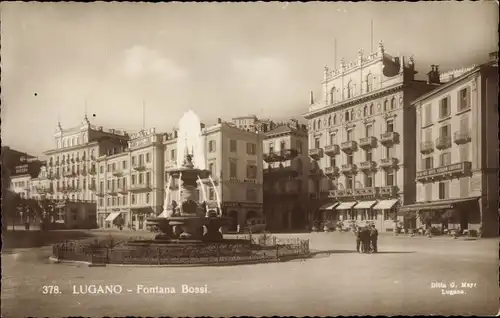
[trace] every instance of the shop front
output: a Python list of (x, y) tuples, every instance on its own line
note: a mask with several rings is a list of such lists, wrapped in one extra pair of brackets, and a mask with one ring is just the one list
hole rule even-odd
[(399, 206), (399, 199), (391, 199), (389, 200), (380, 200), (372, 209), (376, 212), (377, 218), (377, 222), (375, 223), (379, 231), (384, 232), (394, 231), (394, 221), (397, 220), (397, 210)]
[(450, 200), (445, 200), (435, 201), (404, 206), (399, 210), (404, 219), (403, 226), (408, 229), (422, 228), (425, 229), (433, 229), (438, 232), (445, 233), (454, 230), (458, 231), (473, 230), (479, 230), (481, 223), (480, 218), (478, 198), (470, 198)]

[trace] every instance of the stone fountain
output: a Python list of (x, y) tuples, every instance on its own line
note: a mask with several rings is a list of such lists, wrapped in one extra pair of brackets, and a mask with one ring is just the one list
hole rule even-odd
[[(221, 216), (220, 212), (215, 215), (209, 215), (206, 209), (206, 202), (199, 202), (197, 195), (198, 181), (210, 177), (210, 171), (204, 169), (205, 165), (204, 151), (202, 148), (203, 143), (201, 139), (201, 124), (198, 116), (190, 111), (183, 116), (179, 122), (179, 131), (177, 145), (178, 152), (184, 148), (184, 157), (180, 165), (180, 155), (178, 155), (177, 166), (166, 170), (169, 180), (174, 179), (178, 179), (180, 184), (180, 202), (165, 202), (163, 216), (161, 217), (148, 218), (147, 223), (158, 229), (162, 233), (156, 236), (156, 240), (167, 241), (218, 241), (222, 240), (222, 234), (219, 229), (228, 224), (229, 219)], [(166, 192), (166, 201), (168, 201), (168, 186)], [(191, 153), (188, 152), (191, 147)]]

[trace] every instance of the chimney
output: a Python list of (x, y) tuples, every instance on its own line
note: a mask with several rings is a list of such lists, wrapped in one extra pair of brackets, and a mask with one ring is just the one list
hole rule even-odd
[(440, 84), (440, 75), (438, 67), (440, 66), (436, 65), (431, 65), (431, 71), (427, 73), (428, 77), (428, 79), (427, 83), (430, 84)]
[(204, 123), (200, 123), (200, 128), (203, 129), (205, 128), (205, 124)]
[(310, 91), (310, 105), (313, 105), (314, 104), (314, 100), (313, 91)]
[(174, 132), (174, 138), (177, 138), (178, 136), (178, 132), (176, 129)]
[(491, 61), (497, 61), (498, 59), (498, 51), (493, 52), (489, 53), (489, 57)]
[(222, 119), (220, 118), (218, 118), (217, 121), (218, 124), (221, 124), (222, 123)]

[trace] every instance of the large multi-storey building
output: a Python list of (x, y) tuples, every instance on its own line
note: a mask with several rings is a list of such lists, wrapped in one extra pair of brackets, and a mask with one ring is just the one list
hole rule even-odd
[(297, 120), (290, 120), (289, 122), (272, 125), (270, 130), (265, 133), (263, 152), (263, 158), (266, 165), (264, 169), (264, 213), (268, 229), (274, 231), (297, 229), (304, 229), (308, 222), (308, 175), (309, 169), (308, 146), (308, 135), (306, 126), (299, 124)]
[[(262, 189), (263, 185), (262, 166), (262, 141), (265, 135), (253, 131), (248, 127), (237, 128), (235, 124), (223, 122), (220, 118), (217, 124), (209, 127), (202, 126), (201, 133), (205, 151), (205, 166), (210, 172), (215, 185), (215, 190), (210, 180), (202, 180), (202, 188), (199, 192), (199, 202), (207, 201), (209, 209), (216, 209), (218, 204), (216, 190), (219, 194), (220, 203), (223, 214), (231, 218), (232, 222), (229, 228), (230, 231), (243, 230), (247, 219), (263, 216), (263, 200)], [(186, 149), (177, 149), (177, 132), (166, 135), (164, 142), (165, 169), (177, 166), (178, 151), (184, 153)], [(180, 201), (179, 185), (172, 181), (170, 185), (169, 201)], [(204, 192), (206, 196), (206, 201), (203, 197)], [(195, 156), (194, 161), (199, 160)]]
[(318, 102), (312, 101), (305, 118), (309, 120), (309, 155), (313, 160), (310, 175), (310, 185), (311, 197), (315, 200), (311, 207), (317, 211), (316, 219), (367, 221), (373, 222), (380, 231), (391, 231), (394, 227), (393, 219), (398, 206), (415, 202), (415, 168), (414, 161), (416, 149), (415, 142), (415, 110), (410, 103), (421, 95), (435, 88), (439, 81), (439, 75), (436, 69), (429, 73), (430, 81), (415, 81), (415, 64), (412, 57), (406, 60), (403, 56), (394, 57), (386, 53), (380, 41), (377, 51), (366, 56), (360, 51), (355, 61), (346, 64), (342, 58), (340, 68), (332, 70), (325, 67), (322, 95)]
[(142, 130), (135, 134), (130, 135), (127, 148), (123, 147), (117, 150), (116, 153), (104, 154), (96, 159), (97, 167), (97, 218), (99, 227), (113, 227), (122, 226), (139, 230), (146, 229), (146, 217), (155, 216), (162, 212), (164, 193), (163, 171), (164, 163), (162, 135), (156, 133), (154, 128), (147, 130)]
[[(472, 68), (447, 83), (417, 99), (413, 104), (417, 112), (417, 137), (417, 171), (416, 175), (417, 187), (417, 204), (403, 207), (404, 211), (419, 211), (421, 217), (416, 219), (415, 223), (424, 222), (426, 226), (436, 225), (450, 228), (477, 229), (482, 226), (483, 234), (489, 236), (498, 235), (498, 154), (497, 146), (498, 131), (498, 64), (495, 57), (494, 61)], [(409, 220), (415, 220), (409, 212)]]
[(68, 227), (73, 227), (75, 222), (81, 219), (88, 220), (91, 216), (95, 224), (95, 203), (96, 176), (97, 172), (96, 159), (102, 155), (116, 152), (126, 144), (129, 138), (126, 132), (110, 129), (106, 130), (91, 124), (86, 115), (80, 126), (68, 129), (63, 129), (59, 122), (54, 138), (55, 148), (44, 152), (48, 156), (47, 165), (47, 175), (53, 192), (46, 195), (48, 199), (60, 201), (57, 207), (59, 217), (58, 222), (63, 223)]

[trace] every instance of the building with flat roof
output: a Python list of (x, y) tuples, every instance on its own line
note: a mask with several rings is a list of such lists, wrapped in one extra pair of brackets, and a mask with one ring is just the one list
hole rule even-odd
[(97, 172), (96, 176), (97, 182), (96, 192), (97, 200), (97, 220), (98, 226), (103, 228), (122, 227), (140, 230), (146, 229), (146, 217), (159, 215), (163, 211), (164, 183), (163, 173), (164, 163), (164, 147), (162, 143), (163, 136), (156, 133), (155, 128), (142, 130), (135, 134), (131, 134), (126, 148), (121, 148), (115, 153), (104, 154), (96, 159)]
[(309, 122), (309, 155), (312, 160), (312, 166), (309, 174), (311, 198), (310, 208), (315, 214), (314, 218), (332, 226), (339, 221), (362, 223), (367, 222), (374, 223), (380, 231), (392, 231), (394, 227), (394, 219), (399, 205), (415, 203), (415, 166), (414, 161), (416, 149), (415, 142), (415, 110), (411, 105), (411, 101), (439, 86), (439, 71), (433, 68), (429, 74), (429, 81), (419, 81), (415, 79), (416, 70), (413, 57), (393, 56), (387, 53), (380, 41), (377, 51), (366, 55), (360, 49), (356, 60), (349, 62), (341, 61), (339, 68), (332, 70), (325, 66), (322, 94), (315, 100), (311, 95), (311, 103), (305, 117)]
[(268, 230), (277, 231), (297, 229), (303, 230), (308, 225), (308, 177), (309, 169), (308, 146), (308, 133), (305, 125), (300, 125), (297, 120), (292, 119), (287, 122), (272, 125), (272, 129), (266, 132), (263, 143), (264, 177), (264, 212)]
[[(411, 105), (416, 109), (417, 143), (416, 204), (405, 206), (402, 210), (405, 214), (405, 219), (411, 220), (415, 219), (416, 226), (435, 226), (440, 228), (477, 230), (481, 227), (485, 236), (498, 236), (498, 170), (499, 166), (498, 145), (498, 60), (494, 60), (472, 68), (447, 83), (415, 100)], [(417, 213), (420, 217), (414, 218)]]

